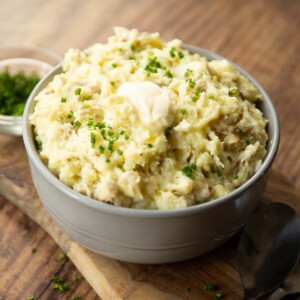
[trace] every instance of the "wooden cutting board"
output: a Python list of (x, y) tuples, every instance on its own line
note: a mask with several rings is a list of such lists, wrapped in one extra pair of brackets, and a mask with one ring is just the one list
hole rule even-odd
[[(24, 146), (21, 138), (1, 137), (0, 177), (0, 194), (9, 200), (25, 213), (45, 230), (55, 240), (102, 299), (205, 299), (211, 299), (215, 293), (223, 293), (227, 299), (241, 299), (243, 291), (236, 268), (235, 260), (238, 237), (233, 238), (230, 242), (210, 253), (194, 259), (178, 263), (162, 265), (141, 265), (121, 262), (102, 256), (84, 248), (68, 238), (50, 218), (40, 202), (32, 182)], [(300, 213), (300, 196), (276, 169), (271, 172), (263, 202), (279, 201), (288, 203)], [(217, 292), (207, 292), (203, 289), (204, 283), (211, 283), (217, 286)]]

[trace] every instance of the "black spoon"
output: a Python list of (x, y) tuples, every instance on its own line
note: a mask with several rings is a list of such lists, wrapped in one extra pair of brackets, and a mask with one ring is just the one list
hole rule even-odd
[(245, 289), (244, 300), (258, 299), (259, 297), (268, 293), (275, 289), (282, 283), (292, 270), (296, 264), (300, 253), (300, 218), (290, 206), (282, 203), (272, 203), (264, 207), (258, 211), (246, 226), (243, 232), (239, 243), (237, 263), (241, 279)]

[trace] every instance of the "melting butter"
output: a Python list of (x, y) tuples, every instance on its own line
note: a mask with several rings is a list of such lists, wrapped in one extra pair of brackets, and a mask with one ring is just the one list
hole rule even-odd
[(126, 82), (121, 85), (117, 91), (118, 95), (124, 97), (124, 99), (128, 100), (135, 109), (136, 110), (141, 122), (147, 127), (151, 128), (158, 131), (162, 131), (168, 127), (168, 118), (170, 106), (170, 100), (168, 94), (160, 87), (156, 84), (149, 81), (143, 82)]

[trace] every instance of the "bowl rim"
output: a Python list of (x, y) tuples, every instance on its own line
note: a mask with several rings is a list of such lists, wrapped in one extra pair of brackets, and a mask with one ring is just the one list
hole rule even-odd
[[(39, 52), (48, 56), (57, 61), (57, 64), (61, 63), (63, 58), (58, 54), (53, 51), (42, 46), (32, 44), (20, 43), (13, 44), (7, 43), (9, 44), (5, 44), (0, 47), (0, 52), (5, 50), (8, 51), (12, 49), (17, 50), (31, 50)], [(26, 56), (18, 56), (20, 57), (15, 57), (18, 58), (29, 58)], [(3, 60), (5, 59), (0, 59)]]
[(274, 135), (273, 140), (269, 141), (269, 148), (266, 156), (260, 168), (252, 177), (239, 187), (223, 197), (207, 202), (189, 207), (170, 210), (155, 210), (131, 208), (114, 206), (91, 198), (76, 191), (62, 183), (44, 164), (40, 158), (34, 144), (34, 137), (32, 133), (32, 126), (30, 125), (29, 118), (30, 109), (37, 93), (44, 83), (55, 75), (62, 67), (62, 63), (58, 65), (45, 76), (37, 85), (32, 92), (26, 104), (23, 116), (23, 138), (28, 157), (38, 171), (51, 185), (62, 193), (83, 205), (107, 213), (126, 217), (147, 218), (175, 218), (198, 213), (199, 212), (223, 204), (228, 201), (238, 198), (246, 192), (261, 179), (271, 166), (279, 147), (280, 132), (279, 121), (275, 108), (269, 96), (259, 83), (249, 74), (239, 66), (220, 55), (205, 49), (193, 45), (183, 44), (183, 48), (188, 50), (192, 53), (197, 53), (208, 58), (208, 60), (216, 59), (221, 60), (225, 59), (231, 63), (239, 72), (250, 80), (260, 91), (268, 107), (268, 112), (274, 121)]

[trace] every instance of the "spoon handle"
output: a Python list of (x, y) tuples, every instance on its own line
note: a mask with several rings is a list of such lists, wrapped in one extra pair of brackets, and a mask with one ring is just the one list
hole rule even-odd
[(281, 288), (278, 288), (267, 297), (267, 300), (279, 300), (288, 295), (300, 293), (300, 290), (298, 291), (293, 290), (295, 291), (290, 290), (292, 291), (285, 290)]

